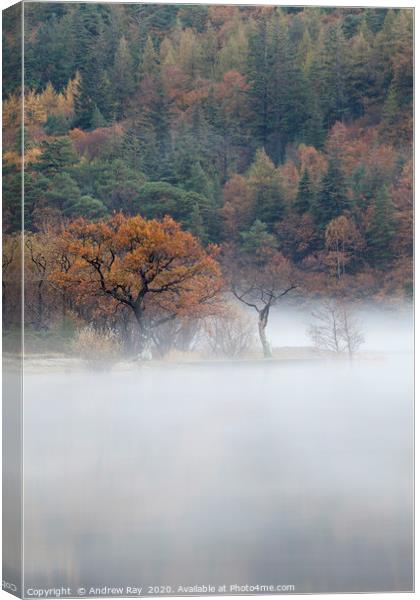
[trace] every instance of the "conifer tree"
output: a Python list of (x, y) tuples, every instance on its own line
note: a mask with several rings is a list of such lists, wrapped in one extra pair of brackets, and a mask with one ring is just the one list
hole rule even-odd
[(200, 210), (199, 203), (195, 202), (190, 212), (190, 217), (187, 226), (190, 232), (197, 237), (203, 241), (207, 238), (202, 216)]
[(134, 91), (134, 65), (129, 46), (125, 37), (124, 36), (120, 39), (114, 60), (113, 69), (113, 80), (114, 92), (116, 96), (118, 109), (117, 112), (117, 118), (122, 118), (127, 107), (128, 101), (131, 97)]
[(322, 96), (323, 110), (326, 121), (326, 125), (328, 129), (337, 121), (341, 121), (344, 117), (347, 109), (346, 86), (346, 80), (348, 73), (348, 66), (346, 61), (345, 48), (345, 42), (341, 27), (342, 26), (334, 24), (329, 26), (325, 33), (323, 57), (323, 68), (324, 72), (322, 80)]
[(78, 217), (82, 217), (93, 220), (99, 219), (105, 217), (107, 214), (107, 209), (103, 202), (88, 195), (84, 195), (77, 199), (76, 201), (69, 203), (64, 207), (63, 214), (73, 218)]
[(312, 145), (317, 148), (321, 148), (325, 140), (326, 130), (326, 126), (324, 122), (324, 111), (323, 96), (324, 90), (323, 77), (324, 73), (322, 60), (323, 54), (323, 46), (320, 39), (316, 44), (312, 43), (311, 49), (307, 54), (304, 70), (307, 89), (308, 101), (308, 113), (306, 122), (304, 126), (303, 136), (307, 145)]
[(101, 78), (103, 74), (104, 51), (104, 27), (99, 7), (93, 3), (80, 4), (79, 10), (75, 10), (72, 25), (72, 36), (77, 42), (75, 46), (75, 68), (80, 74), (80, 83), (75, 100), (75, 117), (73, 126), (88, 130), (92, 128), (92, 116), (95, 109), (101, 103)]
[(258, 250), (265, 249), (276, 249), (277, 244), (276, 237), (268, 231), (266, 224), (257, 219), (256, 219), (249, 230), (241, 233), (241, 246), (244, 252), (254, 255)]
[(91, 128), (94, 129), (100, 128), (102, 127), (106, 127), (107, 123), (106, 119), (105, 119), (97, 105), (95, 104), (94, 108), (91, 115)]
[(55, 175), (51, 181), (49, 190), (46, 195), (47, 201), (50, 206), (57, 209), (67, 216), (72, 215), (72, 208), (80, 201), (81, 193), (77, 184), (69, 174), (65, 172), (60, 172)]
[(331, 220), (341, 215), (344, 211), (350, 207), (350, 203), (347, 192), (347, 186), (338, 158), (332, 158), (329, 162), (327, 172), (322, 180), (320, 190), (313, 205), (312, 210), (315, 222), (320, 229), (324, 229)]
[(393, 258), (392, 244), (391, 244), (395, 231), (394, 213), (391, 197), (387, 187), (383, 186), (377, 193), (375, 198), (373, 215), (366, 234), (368, 254), (371, 263), (378, 266), (385, 266), (389, 260)]
[(269, 57), (268, 22), (266, 16), (261, 16), (257, 23), (256, 30), (252, 31), (250, 36), (248, 57), (249, 61), (247, 72), (248, 79), (250, 82), (249, 93), (249, 103), (253, 108), (254, 117), (250, 125), (251, 129), (256, 140), (257, 145), (265, 147), (269, 136), (269, 84), (270, 80)]
[(140, 69), (142, 78), (147, 76), (152, 77), (156, 76), (158, 73), (158, 68), (159, 58), (154, 46), (151, 36), (149, 35), (147, 38), (141, 57)]
[(42, 153), (38, 161), (35, 165), (34, 169), (45, 176), (50, 177), (59, 173), (64, 169), (74, 165), (78, 162), (78, 157), (69, 138), (55, 138), (51, 141), (44, 141), (42, 144)]
[(385, 102), (383, 108), (380, 129), (381, 135), (384, 140), (392, 143), (397, 141), (399, 133), (398, 130), (398, 124), (400, 113), (400, 108), (397, 99), (397, 94), (395, 86), (391, 85)]
[(349, 113), (355, 118), (359, 118), (364, 114), (365, 102), (372, 96), (370, 68), (369, 70), (371, 48), (369, 44), (362, 33), (360, 33), (352, 39), (348, 49), (347, 58), (346, 58), (348, 66), (346, 78), (346, 91)]
[(213, 195), (212, 185), (210, 179), (203, 169), (200, 162), (196, 160), (193, 164), (191, 168), (191, 175), (188, 181), (186, 182), (185, 187), (190, 190), (194, 191), (205, 196), (210, 199)]
[(388, 11), (388, 9), (382, 8), (366, 8), (366, 22), (370, 30), (374, 33), (379, 32), (382, 27)]
[(256, 154), (255, 160), (249, 171), (249, 181), (253, 197), (255, 218), (266, 224), (269, 230), (273, 230), (274, 224), (283, 218), (284, 206), (279, 178), (274, 165), (264, 150), (260, 149)]
[(314, 190), (308, 170), (305, 168), (304, 172), (299, 182), (299, 186), (297, 195), (295, 200), (294, 207), (295, 212), (299, 215), (302, 215), (307, 212), (312, 208), (314, 197)]

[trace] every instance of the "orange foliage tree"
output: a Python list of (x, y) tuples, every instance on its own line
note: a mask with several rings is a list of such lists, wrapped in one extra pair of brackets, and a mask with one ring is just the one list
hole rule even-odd
[(240, 232), (249, 228), (252, 222), (253, 202), (250, 187), (243, 176), (235, 174), (224, 186), (223, 195), (224, 202), (220, 212), (222, 219), (223, 232), (226, 239), (234, 240), (238, 239)]
[(124, 305), (130, 309), (140, 329), (140, 347), (145, 350), (148, 346), (152, 329), (179, 316), (200, 317), (220, 311), (219, 293), (222, 286), (221, 272), (216, 258), (217, 248), (212, 246), (205, 250), (191, 233), (183, 231), (178, 223), (166, 216), (162, 221), (144, 219), (140, 216), (127, 217), (119, 213), (104, 221), (95, 222), (79, 219), (71, 223), (63, 235), (61, 240), (62, 250), (69, 258), (71, 266), (66, 272), (58, 268), (52, 275), (53, 279), (65, 289), (73, 289), (82, 301), (90, 296), (95, 295), (110, 300), (115, 306)]

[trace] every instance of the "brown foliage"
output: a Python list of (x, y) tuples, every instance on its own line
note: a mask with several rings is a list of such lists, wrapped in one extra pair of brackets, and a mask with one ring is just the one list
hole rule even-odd
[(111, 127), (103, 128), (98, 128), (89, 132), (85, 132), (78, 128), (71, 130), (69, 134), (76, 150), (80, 156), (85, 156), (90, 160), (100, 157), (105, 153), (108, 154), (122, 143), (123, 130), (122, 126), (117, 124)]
[(162, 221), (146, 220), (139, 216), (131, 217), (116, 214), (108, 220), (94, 223), (79, 219), (70, 224), (64, 233), (60, 244), (63, 254), (68, 257), (70, 268), (65, 272), (57, 268), (53, 275), (53, 280), (65, 290), (75, 290), (81, 299), (92, 296), (110, 300), (112, 306), (123, 305), (132, 310), (144, 337), (147, 330), (178, 316), (201, 316), (218, 310), (218, 295), (222, 284), (219, 266), (215, 259), (217, 251), (213, 246), (205, 251), (193, 235), (182, 230), (179, 224), (167, 216)]
[(237, 239), (240, 232), (250, 226), (252, 217), (253, 202), (250, 188), (245, 178), (240, 175), (234, 175), (225, 185), (223, 192), (224, 203), (221, 210), (221, 214), (223, 221), (223, 230), (226, 239)]

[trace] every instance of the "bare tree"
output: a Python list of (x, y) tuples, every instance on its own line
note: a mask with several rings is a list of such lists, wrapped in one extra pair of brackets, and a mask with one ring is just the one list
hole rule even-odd
[(342, 319), (342, 326), (341, 333), (345, 347), (350, 359), (353, 358), (354, 353), (356, 353), (365, 340), (365, 339), (361, 330), (361, 324), (347, 305), (343, 304), (341, 309)]
[[(16, 235), (4, 234), (2, 242), (2, 299), (3, 321), (4, 326), (8, 324), (11, 319), (9, 319), (8, 311), (9, 307), (13, 308), (13, 298), (9, 301), (8, 292), (15, 288), (15, 292), (20, 292), (20, 285), (14, 282), (20, 282), (21, 278), (20, 268), (21, 262), (21, 257), (19, 252), (20, 248), (20, 238)], [(11, 270), (12, 272), (14, 267), (18, 274), (10, 274)]]
[(230, 358), (239, 358), (251, 350), (255, 343), (255, 326), (249, 316), (242, 311), (232, 309), (224, 314), (210, 317), (204, 321), (204, 330), (208, 347), (213, 355)]
[(201, 319), (184, 317), (168, 321), (152, 331), (153, 351), (160, 357), (164, 356), (174, 349), (184, 352), (192, 351), (198, 343), (201, 326)]
[(31, 262), (31, 268), (27, 267), (26, 272), (27, 282), (32, 284), (34, 300), (31, 299), (30, 295), (26, 294), (27, 306), (33, 317), (33, 324), (36, 330), (46, 329), (46, 305), (44, 290), (48, 283), (49, 267), (51, 263), (50, 259), (51, 251), (49, 247), (42, 238), (39, 243), (37, 238), (27, 234), (25, 242), (25, 246)]
[(289, 261), (278, 251), (265, 249), (253, 259), (249, 259), (231, 273), (231, 290), (233, 294), (239, 301), (255, 310), (258, 315), (258, 331), (263, 350), (264, 358), (272, 357), (272, 350), (266, 334), (266, 329), (271, 308), (282, 298), (297, 288), (295, 273)]
[(330, 351), (339, 354), (347, 353), (351, 360), (354, 354), (360, 347), (364, 341), (364, 337), (361, 330), (361, 325), (355, 317), (351, 308), (345, 303), (336, 299), (328, 298), (323, 301), (318, 309), (314, 310), (312, 314), (315, 321), (309, 326), (308, 333), (314, 344), (318, 349)]

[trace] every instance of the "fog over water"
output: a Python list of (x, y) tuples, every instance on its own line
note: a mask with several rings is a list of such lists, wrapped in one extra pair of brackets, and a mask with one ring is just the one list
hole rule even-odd
[[(362, 352), (373, 352), (401, 353), (413, 351), (413, 314), (410, 306), (396, 308), (392, 306), (386, 308), (366, 305), (358, 308), (354, 312), (366, 340), (361, 348)], [(281, 307), (275, 308), (270, 316), (268, 328), (270, 338), (273, 346), (304, 346), (310, 344), (307, 333), (308, 326), (313, 320), (312, 311), (316, 309), (316, 305), (309, 306), (305, 305), (299, 308), (286, 304)]]
[[(362, 310), (366, 343), (362, 350), (381, 353), (350, 362), (329, 360), (150, 366), (133, 371), (93, 372), (26, 372), (25, 385), (25, 588), (131, 586), (143, 587), (165, 585), (177, 591), (179, 585), (293, 584), (296, 592), (401, 591), (412, 590), (412, 481), (413, 365), (411, 349), (412, 328), (410, 311)], [(289, 309), (272, 314), (268, 332), (275, 347), (309, 345), (305, 332), (310, 315)]]

